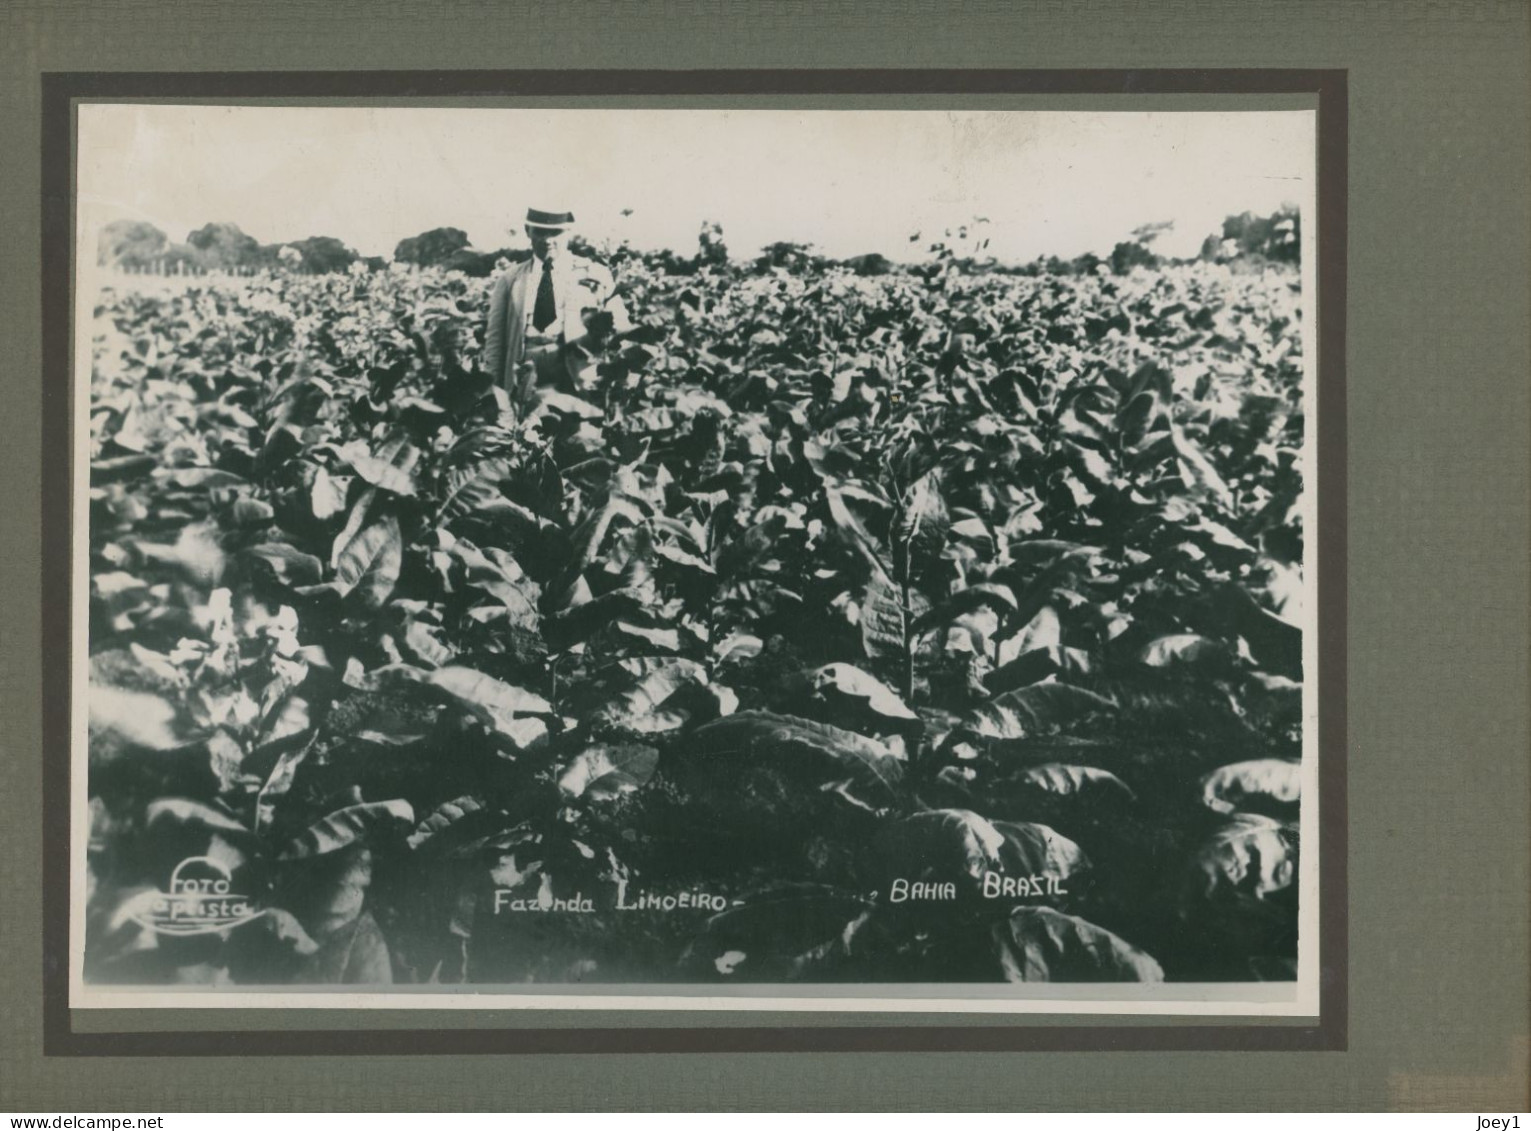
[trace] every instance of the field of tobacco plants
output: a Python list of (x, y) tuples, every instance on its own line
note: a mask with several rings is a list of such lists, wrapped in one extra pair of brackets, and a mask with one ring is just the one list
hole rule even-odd
[[(1289, 980), (1295, 976), (1302, 655), (1302, 350), (1297, 273), (1195, 263), (1081, 276), (708, 268), (672, 276), (638, 256), (620, 264), (617, 282), (637, 329), (611, 342), (568, 390), (494, 389), (477, 369), (487, 282), (432, 269), (194, 281), (155, 292), (109, 285), (97, 305), (89, 429), (90, 812), (86, 979), (99, 984), (1207, 981)], [(222, 898), (166, 902), (189, 860)]]

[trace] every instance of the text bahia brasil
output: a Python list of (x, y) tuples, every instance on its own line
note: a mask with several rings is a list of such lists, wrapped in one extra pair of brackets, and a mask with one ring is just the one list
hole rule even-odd
[[(1068, 895), (1067, 891), (1057, 877), (1048, 875), (1008, 876), (986, 871), (983, 875), (981, 892), (984, 898), (1034, 898)], [(911, 880), (896, 877), (889, 887), (889, 902), (896, 903), (911, 901), (945, 901), (958, 899), (958, 887), (954, 881)]]

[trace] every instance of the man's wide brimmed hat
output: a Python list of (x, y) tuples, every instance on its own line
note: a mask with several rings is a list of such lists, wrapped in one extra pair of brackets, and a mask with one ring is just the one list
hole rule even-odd
[(565, 231), (574, 225), (574, 217), (572, 213), (567, 211), (557, 212), (528, 208), (525, 223), (525, 227), (553, 231)]

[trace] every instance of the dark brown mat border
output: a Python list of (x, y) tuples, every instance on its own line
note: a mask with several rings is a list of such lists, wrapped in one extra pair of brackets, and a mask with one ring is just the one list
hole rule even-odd
[[(1031, 70), (736, 70), (676, 71), (603, 70), (449, 71), (53, 72), (42, 75), (42, 578), (44, 985), (44, 1054), (50, 1056), (452, 1055), (520, 1053), (1154, 1051), (1343, 1051), (1348, 1045), (1348, 983), (1346, 737), (1346, 470), (1347, 71), (1290, 69), (1144, 70), (1039, 69)], [(74, 1031), (69, 1003), (70, 589), (72, 475), (70, 435), (73, 231), (73, 129), (75, 100), (342, 99), (732, 95), (1016, 95), (1316, 94), (1318, 98), (1318, 433), (1319, 631), (1320, 1020), (1314, 1025), (1165, 1023), (1133, 1026), (1025, 1024), (900, 1027), (824, 1023), (763, 1027), (736, 1023), (741, 1014), (719, 1013), (719, 1026), (651, 1028), (303, 1030), (87, 1033)]]

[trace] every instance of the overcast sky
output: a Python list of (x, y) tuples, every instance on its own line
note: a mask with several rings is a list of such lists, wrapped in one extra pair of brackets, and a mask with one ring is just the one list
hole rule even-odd
[(463, 228), (479, 249), (525, 245), (518, 228), (526, 207), (574, 211), (586, 236), (692, 253), (701, 221), (718, 221), (732, 255), (751, 256), (776, 239), (810, 243), (835, 258), (875, 251), (899, 259), (922, 253), (933, 234), (979, 215), (990, 219), (991, 253), (1006, 261), (1026, 261), (1040, 254), (1106, 253), (1140, 224), (1169, 220), (1176, 226), (1154, 246), (1165, 254), (1188, 255), (1232, 212), (1263, 212), (1308, 199), (1314, 170), (1314, 119), (1311, 112), (724, 111), (329, 108), (86, 105), (80, 108), (79, 189), (81, 233), (91, 250), (98, 225), (121, 217), (152, 221), (176, 241), (208, 221), (231, 221), (264, 243), (333, 235), (365, 254), (390, 256), (398, 240), (441, 225)]

